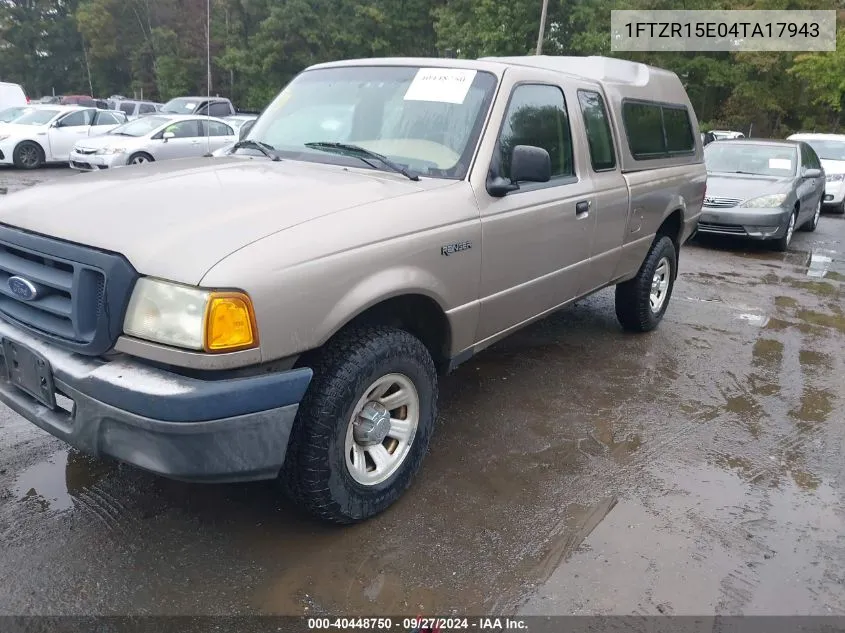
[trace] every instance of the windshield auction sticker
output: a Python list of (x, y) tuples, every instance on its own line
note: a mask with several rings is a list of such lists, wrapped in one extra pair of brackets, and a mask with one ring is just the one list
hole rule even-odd
[(696, 51), (705, 52), (728, 51), (740, 52), (759, 51), (836, 51), (836, 10), (784, 10), (780, 11), (762, 10), (730, 10), (650, 11), (612, 10), (611, 15), (611, 51)]
[(459, 104), (463, 103), (468, 93), (477, 72), (473, 70), (441, 68), (420, 68), (405, 93), (404, 99), (411, 101), (426, 101)]

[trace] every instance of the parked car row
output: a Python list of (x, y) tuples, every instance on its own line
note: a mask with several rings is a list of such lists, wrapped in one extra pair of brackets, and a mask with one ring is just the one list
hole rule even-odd
[(70, 106), (35, 104), (10, 107), (0, 111), (0, 163), (26, 169), (34, 169), (49, 163), (69, 163), (73, 169), (89, 171), (167, 159), (201, 156), (233, 145), (239, 138), (239, 130), (246, 132), (257, 117), (253, 115), (235, 115), (227, 119), (198, 114), (190, 115), (156, 113), (131, 120), (125, 111)]

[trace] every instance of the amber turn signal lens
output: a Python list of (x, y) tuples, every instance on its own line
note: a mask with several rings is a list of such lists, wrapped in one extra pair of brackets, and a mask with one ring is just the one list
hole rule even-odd
[(253, 309), (249, 297), (241, 293), (212, 293), (207, 304), (205, 345), (208, 352), (233, 351), (257, 346), (257, 334)]

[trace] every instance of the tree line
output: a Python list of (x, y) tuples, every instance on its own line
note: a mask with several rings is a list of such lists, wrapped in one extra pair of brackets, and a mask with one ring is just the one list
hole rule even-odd
[[(473, 58), (484, 56), (533, 54), (537, 42), (542, 0), (211, 0), (210, 52), (212, 73), (207, 73), (207, 0), (0, 0), (0, 80), (22, 83), (30, 96), (61, 94), (127, 95), (162, 101), (179, 95), (205, 94), (210, 82), (211, 93), (230, 97), (239, 107), (261, 109), (297, 72), (316, 62), (355, 57), (410, 56), (450, 56)], [(737, 129), (756, 136), (780, 136), (796, 130), (837, 131), (845, 125), (845, 5), (842, 0), (549, 0), (542, 52), (554, 55), (615, 55), (671, 69), (682, 78), (703, 128)], [(835, 9), (839, 10), (838, 51), (829, 53), (612, 53), (610, 49), (610, 13), (612, 9)]]

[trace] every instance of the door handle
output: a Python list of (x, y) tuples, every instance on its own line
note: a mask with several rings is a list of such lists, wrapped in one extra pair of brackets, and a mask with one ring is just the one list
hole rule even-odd
[(591, 207), (591, 201), (580, 201), (576, 203), (575, 211), (576, 209), (576, 217), (583, 218), (581, 217), (586, 217), (589, 215), (589, 211)]

